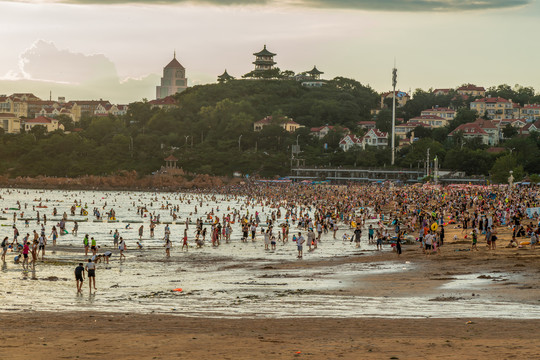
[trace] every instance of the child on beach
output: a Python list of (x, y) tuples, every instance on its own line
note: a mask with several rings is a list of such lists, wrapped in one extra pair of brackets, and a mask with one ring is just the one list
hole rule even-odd
[(473, 229), (472, 234), (472, 245), (471, 250), (475, 250), (478, 251), (477, 244), (477, 230), (475, 229)]

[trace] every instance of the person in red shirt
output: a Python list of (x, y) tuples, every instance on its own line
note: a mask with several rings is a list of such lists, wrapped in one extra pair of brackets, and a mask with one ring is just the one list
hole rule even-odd
[(22, 265), (24, 269), (28, 269), (28, 255), (30, 250), (29, 245), (31, 244), (27, 241), (26, 241), (23, 246), (23, 257), (24, 259)]

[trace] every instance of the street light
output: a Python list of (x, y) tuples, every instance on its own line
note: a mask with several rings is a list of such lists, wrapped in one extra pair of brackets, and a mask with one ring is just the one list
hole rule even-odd
[(187, 141), (190, 136), (188, 135), (189, 136), (184, 136), (185, 138), (185, 147), (187, 147)]
[(238, 142), (238, 146), (240, 152), (241, 150), (241, 143), (242, 133), (239, 137)]

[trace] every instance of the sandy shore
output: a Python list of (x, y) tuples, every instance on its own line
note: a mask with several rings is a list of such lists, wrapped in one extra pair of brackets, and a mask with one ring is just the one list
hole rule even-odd
[(81, 313), (33, 313), (0, 315), (0, 359), (73, 359), (119, 358), (124, 359), (302, 359), (429, 359), (433, 358), (478, 359), (536, 359), (540, 353), (537, 345), (531, 338), (532, 332), (540, 324), (538, 320), (456, 319), (323, 319), (318, 318), (286, 319), (224, 319), (190, 318), (178, 316), (118, 315), (85, 312)]

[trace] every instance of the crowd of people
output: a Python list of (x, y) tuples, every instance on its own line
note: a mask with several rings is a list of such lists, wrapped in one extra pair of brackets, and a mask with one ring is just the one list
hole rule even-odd
[[(190, 247), (201, 248), (208, 245), (217, 248), (230, 242), (233, 231), (238, 231), (241, 243), (261, 241), (265, 251), (275, 251), (277, 246), (293, 242), (296, 246), (298, 259), (305, 257), (304, 251), (313, 252), (324, 242), (337, 240), (338, 231), (343, 232), (342, 243), (352, 243), (358, 248), (363, 246), (362, 241), (380, 251), (386, 243), (399, 256), (402, 252), (402, 244), (415, 242), (425, 255), (437, 254), (446, 242), (445, 229), (449, 226), (460, 229), (460, 236), (471, 241), (471, 250), (478, 251), (478, 243), (483, 240), (490, 251), (497, 250), (498, 230), (503, 227), (511, 228), (512, 237), (506, 247), (535, 247), (538, 242), (540, 217), (537, 210), (540, 201), (537, 187), (478, 186), (460, 185), (443, 187), (430, 185), (411, 186), (371, 185), (319, 185), (248, 183), (221, 189), (214, 189), (213, 193), (194, 192), (171, 195), (172, 201), (164, 201), (155, 196), (148, 205), (132, 201), (132, 205), (138, 217), (149, 221), (149, 225), (142, 224), (137, 228), (138, 239), (133, 247), (143, 251), (145, 239), (156, 238), (156, 228), (163, 229), (163, 246), (166, 258), (170, 258), (175, 243), (183, 251), (188, 251)], [(67, 233), (66, 224), (69, 218), (65, 211), (60, 221), (47, 228), (47, 220), (41, 201), (36, 211), (37, 230), (29, 231), (22, 237), (16, 223), (18, 213), (26, 228), (30, 227), (29, 219), (24, 219), (24, 210), (28, 213), (28, 205), (18, 202), (11, 236), (5, 236), (2, 242), (2, 262), (6, 261), (6, 252), (15, 253), (14, 261), (26, 270), (45, 258), (48, 246), (56, 247), (63, 235)], [(110, 239), (97, 239), (89, 233), (83, 236), (82, 243), (86, 265), (79, 264), (75, 271), (78, 293), (86, 274), (90, 282), (90, 292), (95, 286), (96, 263), (108, 263), (114, 253), (124, 262), (128, 247), (120, 230), (110, 231)], [(93, 215), (96, 220), (116, 221), (117, 211), (106, 202), (93, 208)], [(162, 223), (162, 215), (148, 211), (155, 204), (168, 211), (172, 222)], [(76, 200), (68, 209), (73, 216), (80, 207), (80, 214), (87, 213), (88, 204)], [(185, 225), (183, 231), (173, 236), (169, 223)], [(189, 207), (189, 215), (182, 219), (178, 212)], [(79, 224), (74, 222), (72, 236), (78, 236)], [(220, 201), (230, 202), (226, 209), (220, 209)], [(211, 210), (199, 215), (203, 206)], [(125, 227), (125, 231), (132, 229), (129, 222)], [(53, 216), (58, 212), (55, 206)]]

